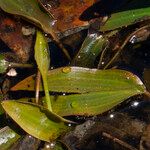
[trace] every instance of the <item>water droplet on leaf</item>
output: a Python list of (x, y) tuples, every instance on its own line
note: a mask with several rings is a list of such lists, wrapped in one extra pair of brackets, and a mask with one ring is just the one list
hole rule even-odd
[(75, 101), (71, 103), (71, 107), (74, 108), (75, 108), (79, 107), (77, 101), (76, 103)]
[(63, 74), (64, 73), (67, 73), (71, 72), (71, 68), (70, 67), (66, 67), (62, 69)]

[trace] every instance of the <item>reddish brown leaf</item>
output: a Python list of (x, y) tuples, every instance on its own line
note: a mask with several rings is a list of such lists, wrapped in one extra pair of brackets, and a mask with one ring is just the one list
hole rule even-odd
[(60, 33), (70, 30), (74, 30), (72, 29), (78, 28), (85, 27), (89, 25), (87, 21), (83, 21), (79, 20), (79, 18), (82, 13), (83, 12), (95, 2), (96, 0), (62, 0), (41, 0), (41, 1), (43, 5), (47, 10), (49, 12), (53, 15), (56, 20), (54, 27), (55, 32), (62, 32)]
[(23, 35), (22, 31), (22, 27), (26, 25), (21, 23), (22, 22), (16, 21), (11, 15), (11, 17), (3, 12), (1, 10), (0, 12), (0, 39), (5, 42), (7, 46), (17, 55), (20, 60), (20, 61), (25, 62), (29, 59), (29, 54), (31, 50), (33, 35), (29, 35), (27, 36)]

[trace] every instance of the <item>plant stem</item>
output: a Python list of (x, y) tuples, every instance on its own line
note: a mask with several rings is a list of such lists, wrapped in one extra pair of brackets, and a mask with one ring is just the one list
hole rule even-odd
[(41, 80), (41, 74), (39, 70), (40, 69), (38, 69), (36, 77), (36, 81), (35, 88), (36, 89), (35, 94), (35, 99), (36, 99), (35, 101), (38, 105), (39, 101), (39, 92)]
[(44, 88), (46, 100), (47, 109), (51, 111), (52, 113), (52, 107), (49, 93), (48, 84), (47, 79), (47, 75), (45, 78), (42, 74)]
[(139, 150), (129, 144), (115, 137), (114, 137), (111, 135), (105, 132), (103, 132), (102, 135), (107, 138), (112, 140), (116, 143), (117, 143), (127, 149), (132, 150)]
[[(46, 23), (44, 24), (48, 26), (46, 27), (48, 29), (44, 31), (49, 34), (52, 39), (53, 40), (57, 43), (59, 47), (62, 51), (68, 60), (71, 61), (71, 57), (67, 50), (63, 45), (58, 38), (57, 34), (53, 31), (52, 27), (49, 26), (50, 25)], [(44, 21), (44, 20), (43, 19), (43, 21)]]
[(53, 39), (58, 45), (62, 50), (62, 51), (65, 55), (69, 61), (71, 61), (71, 57), (67, 50), (66, 49), (63, 45), (58, 38), (56, 34), (53, 30), (50, 30), (49, 34), (50, 34)]
[(133, 32), (128, 36), (127, 37), (124, 41), (122, 45), (120, 47), (117, 52), (113, 57), (104, 68), (104, 70), (108, 68), (115, 60), (119, 55), (120, 53), (124, 48), (133, 35), (134, 35), (140, 31), (149, 27), (150, 27), (150, 25), (146, 25), (142, 27)]
[(9, 67), (22, 68), (33, 68), (33, 65), (31, 64), (26, 64), (16, 63), (10, 62), (9, 65)]
[(100, 56), (100, 58), (97, 69), (101, 69), (100, 68), (102, 64), (103, 58), (107, 50), (108, 46), (106, 46), (103, 50)]

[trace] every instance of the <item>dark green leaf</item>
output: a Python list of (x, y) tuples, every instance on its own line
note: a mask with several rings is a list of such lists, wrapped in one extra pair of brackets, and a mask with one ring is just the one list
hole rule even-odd
[(108, 42), (106, 38), (101, 35), (99, 35), (95, 33), (91, 34), (89, 34), (84, 41), (81, 47), (81, 48), (73, 61), (73, 63), (72, 64), (76, 66), (86, 67), (90, 67), (90, 68), (94, 66), (94, 62), (96, 58), (107, 44), (109, 44), (106, 42)]
[(118, 12), (111, 14), (111, 17), (107, 19), (109, 20), (104, 24), (104, 25), (100, 27), (100, 31), (102, 31), (103, 32), (112, 30), (123, 27), (133, 24), (134, 24), (145, 19), (148, 19), (150, 16), (150, 7), (145, 7), (147, 8), (142, 8), (129, 10)]

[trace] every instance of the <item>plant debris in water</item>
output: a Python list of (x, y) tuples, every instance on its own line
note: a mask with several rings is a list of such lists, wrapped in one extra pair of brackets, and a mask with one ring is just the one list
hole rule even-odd
[(139, 0), (111, 0), (87, 0), (83, 1), (75, 0), (21, 0), (0, 0), (0, 7), (0, 84), (1, 82), (0, 95), (1, 100), (0, 107), (0, 149), (5, 150), (25, 149), (40, 150), (50, 149), (57, 150), (97, 150), (101, 149), (106, 150), (150, 150), (150, 90), (150, 54), (149, 50), (150, 44), (150, 1), (146, 0), (141, 1)]

